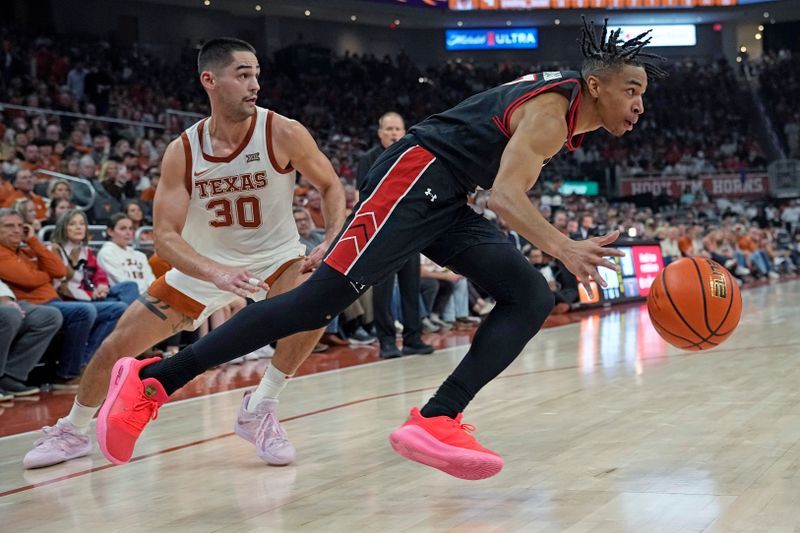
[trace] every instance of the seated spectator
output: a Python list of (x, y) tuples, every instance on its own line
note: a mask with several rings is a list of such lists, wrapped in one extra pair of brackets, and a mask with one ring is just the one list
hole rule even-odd
[(51, 199), (60, 198), (70, 200), (72, 196), (72, 189), (68, 181), (61, 179), (53, 179), (48, 183), (47, 192), (47, 198)]
[(8, 198), (9, 198), (14, 194), (15, 190), (11, 182), (5, 179), (4, 173), (0, 172), (0, 207), (4, 206)]
[(135, 197), (135, 191), (129, 182), (126, 169), (117, 161), (110, 159), (102, 165), (97, 182), (93, 182), (96, 194), (92, 211), (90, 217), (93, 223), (106, 224), (112, 215), (122, 211), (124, 204), (131, 198)]
[(136, 250), (131, 246), (133, 235), (133, 226), (131, 220), (123, 214), (119, 213), (112, 216), (108, 224), (107, 233), (110, 242), (104, 243), (99, 252), (97, 258), (100, 267), (105, 270), (108, 276), (111, 288), (121, 283), (128, 282), (135, 282), (141, 295), (155, 279), (153, 272), (144, 253)]
[(678, 241), (680, 237), (680, 230), (676, 227), (667, 227), (667, 228), (659, 230), (658, 235), (661, 239), (660, 244), (664, 265), (666, 266), (681, 257), (681, 251), (679, 247)]
[(134, 283), (128, 281), (109, 290), (107, 276), (98, 265), (88, 245), (88, 226), (85, 214), (77, 210), (70, 210), (60, 218), (51, 237), (54, 257), (65, 267), (63, 274), (55, 276), (50, 288), (60, 297), (49, 302), (61, 311), (66, 322), (84, 320), (85, 326), (76, 329), (75, 338), (70, 342), (65, 341), (64, 351), (69, 355), (59, 367), (57, 373), (65, 381), (60, 384), (67, 388), (76, 388), (81, 370), (89, 361), (103, 340), (111, 332), (130, 301), (138, 296), (138, 289)]
[[(89, 155), (84, 155), (79, 158), (76, 177), (89, 181), (93, 188), (97, 189), (97, 184), (96, 180), (97, 174), (97, 167), (94, 159)], [(87, 205), (89, 201), (91, 191), (85, 186), (76, 186), (73, 187), (72, 203), (79, 205)], [(71, 172), (66, 173), (71, 175)]]
[(61, 298), (70, 301), (90, 301), (99, 304), (109, 304), (111, 315), (121, 314), (127, 306), (138, 297), (139, 291), (135, 281), (123, 281), (110, 287), (107, 273), (98, 263), (89, 244), (88, 220), (81, 210), (70, 210), (58, 221), (51, 237), (51, 250), (67, 265), (67, 275), (55, 283), (56, 290)]
[(591, 237), (598, 235), (597, 229), (594, 224), (594, 218), (591, 214), (587, 213), (582, 216), (580, 225), (577, 233), (570, 238), (576, 239), (585, 240)]
[(694, 224), (688, 232), (687, 235), (691, 241), (693, 254), (708, 257), (708, 253), (704, 249), (703, 239), (706, 229), (702, 224)]
[[(123, 212), (132, 223), (132, 228), (134, 233), (144, 225), (147, 225), (143, 210), (140, 204), (137, 200), (130, 200), (125, 204)], [(152, 238), (148, 239), (152, 241)]]
[(314, 228), (325, 229), (324, 218), (321, 206), (321, 197), (319, 193), (316, 189), (310, 189), (306, 195), (307, 203), (305, 206), (311, 218)]
[(528, 255), (528, 260), (545, 278), (555, 298), (555, 306), (552, 312), (554, 314), (561, 314), (570, 310), (572, 304), (578, 301), (577, 279), (559, 262), (551, 260), (548, 255), (547, 260), (541, 249), (533, 248)]
[(53, 286), (53, 279), (62, 277), (67, 273), (64, 264), (37, 239), (30, 227), (24, 225), (20, 216), (9, 209), (0, 209), (0, 280), (6, 283), (12, 290), (18, 303), (25, 302), (32, 304), (47, 304), (59, 310), (63, 318), (62, 330), (64, 334), (63, 345), (55, 370), (56, 376), (54, 383), (54, 388), (77, 388), (76, 379), (79, 375), (89, 333), (97, 313), (83, 304), (74, 304), (60, 301)]
[(788, 231), (780, 227), (775, 227), (769, 232), (772, 237), (772, 242), (770, 251), (774, 266), (776, 271), (787, 274), (796, 272), (798, 265), (794, 263), (792, 255), (792, 246), (791, 237)]
[(42, 357), (50, 342), (61, 326), (63, 318), (57, 309), (39, 305), (34, 305), (24, 301), (17, 302), (15, 294), (5, 283), (0, 282), (0, 400), (7, 400), (16, 397), (33, 395), (40, 391), (37, 387), (26, 385), (29, 373)]
[(42, 167), (39, 150), (39, 146), (34, 143), (30, 143), (25, 147), (24, 154), (24, 159), (20, 163), (20, 167), (32, 173)]
[(772, 268), (771, 262), (765, 251), (761, 248), (760, 239), (760, 230), (754, 227), (747, 231), (742, 224), (735, 226), (736, 242), (736, 257), (739, 265), (749, 269), (751, 273), (760, 277), (768, 277), (771, 279), (776, 279), (780, 277)]
[(293, 213), (301, 243), (305, 245), (308, 253), (324, 241), (325, 229), (315, 228), (308, 210), (300, 207), (293, 207)]
[(430, 279), (435, 280), (438, 285), (437, 290), (426, 293), (427, 299), (424, 303), (429, 314), (428, 317), (432, 323), (441, 327), (446, 330), (454, 328), (455, 323), (446, 321), (443, 316), (446, 309), (454, 293), (457, 283), (464, 277), (438, 265), (423, 255), (420, 259), (420, 275), (421, 279)]
[(452, 324), (458, 328), (466, 328), (477, 327), (481, 322), (480, 318), (469, 317), (469, 290), (468, 286), (470, 282), (467, 278), (462, 277), (454, 283), (452, 294), (444, 308), (440, 317), (442, 321), (448, 324)]
[(725, 233), (721, 230), (711, 230), (703, 239), (703, 248), (712, 260), (722, 265), (727, 269), (738, 279), (750, 275), (750, 271), (745, 267), (738, 264), (735, 255), (733, 248), (729, 242), (725, 239)]
[(160, 180), (160, 170), (156, 167), (151, 167), (148, 171), (148, 175), (150, 183), (141, 193), (140, 200), (151, 205), (154, 200), (157, 187)]
[(48, 207), (48, 217), (42, 226), (55, 225), (60, 217), (69, 210), (73, 209), (73, 205), (69, 199), (59, 198), (54, 198), (50, 200)]
[(58, 171), (61, 161), (61, 156), (56, 152), (57, 146), (57, 142), (49, 139), (44, 139), (39, 141), (38, 140), (40, 163), (40, 168), (44, 170), (54, 171)]
[(45, 199), (33, 192), (34, 184), (34, 178), (30, 170), (24, 169), (20, 169), (16, 171), (14, 183), (14, 192), (6, 197), (5, 204), (1, 207), (11, 207), (16, 200), (22, 198), (30, 199), (36, 205), (36, 219), (41, 221), (47, 219), (47, 208)]
[(37, 233), (41, 228), (41, 222), (35, 218), (37, 209), (35, 204), (29, 198), (20, 198), (15, 201), (11, 207), (11, 209), (17, 213), (23, 218), (23, 223), (30, 225)]

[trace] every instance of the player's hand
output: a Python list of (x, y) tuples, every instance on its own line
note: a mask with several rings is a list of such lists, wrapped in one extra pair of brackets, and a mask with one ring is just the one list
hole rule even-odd
[(614, 231), (608, 234), (579, 241), (570, 240), (568, 244), (559, 257), (567, 269), (575, 275), (586, 290), (591, 299), (593, 295), (590, 284), (593, 280), (601, 287), (608, 285), (598, 272), (597, 267), (605, 267), (620, 272), (619, 266), (605, 258), (610, 256), (623, 257), (624, 253), (616, 249), (603, 247), (616, 241), (619, 237), (619, 231)]
[(214, 285), (221, 290), (231, 292), (241, 297), (245, 298), (249, 295), (261, 290), (269, 291), (269, 285), (265, 282), (257, 278), (248, 270), (244, 268), (234, 267), (224, 267), (220, 266), (214, 273), (211, 280)]
[(330, 246), (330, 241), (325, 240), (313, 249), (303, 261), (301, 265), (301, 273), (311, 272), (317, 268), (327, 252)]

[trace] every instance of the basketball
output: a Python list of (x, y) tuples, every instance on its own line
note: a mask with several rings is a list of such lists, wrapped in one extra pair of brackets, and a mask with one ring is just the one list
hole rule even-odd
[(742, 308), (741, 292), (730, 272), (718, 263), (703, 257), (681, 258), (662, 270), (650, 288), (647, 305), (652, 324), (661, 337), (675, 347), (690, 351), (711, 349), (723, 343), (735, 330), (740, 320)]

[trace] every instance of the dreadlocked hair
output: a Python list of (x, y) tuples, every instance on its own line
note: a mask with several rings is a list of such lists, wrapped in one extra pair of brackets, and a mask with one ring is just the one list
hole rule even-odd
[(582, 35), (579, 41), (584, 58), (584, 62), (582, 70), (585, 75), (626, 65), (631, 65), (643, 67), (649, 78), (654, 79), (664, 79), (668, 73), (655, 63), (666, 61), (664, 57), (641, 50), (651, 42), (652, 38), (647, 36), (653, 30), (649, 30), (623, 42), (620, 38), (621, 29), (608, 31), (608, 18), (604, 20), (601, 36), (598, 40), (594, 22), (588, 22), (582, 15), (583, 25)]

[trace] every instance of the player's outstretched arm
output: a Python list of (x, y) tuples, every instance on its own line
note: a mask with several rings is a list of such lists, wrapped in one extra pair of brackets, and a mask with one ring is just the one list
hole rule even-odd
[(562, 147), (568, 134), (568, 129), (565, 117), (568, 106), (565, 98), (554, 94), (546, 94), (522, 106), (515, 114), (520, 113), (519, 117), (512, 117), (512, 126), (516, 126), (502, 157), (500, 166), (489, 200), (489, 207), (505, 219), (509, 225), (529, 241), (548, 254), (561, 260), (564, 264), (581, 282), (590, 294), (589, 280), (594, 280), (601, 286), (605, 286), (605, 282), (596, 270), (599, 265), (617, 270), (617, 265), (603, 258), (609, 256), (623, 256), (622, 252), (602, 247), (618, 239), (618, 232), (582, 241), (573, 241), (553, 227), (531, 203), (526, 193), (538, 180), (544, 161), (558, 152)]
[(250, 282), (254, 279), (251, 273), (243, 268), (233, 268), (222, 265), (196, 252), (181, 236), (188, 211), (191, 193), (187, 189), (187, 183), (191, 183), (186, 177), (186, 160), (182, 139), (178, 138), (171, 142), (166, 151), (162, 163), (161, 179), (154, 198), (154, 227), (156, 251), (160, 257), (185, 274), (195, 278), (214, 283), (218, 288), (235, 293), (243, 297), (261, 288), (268, 290), (268, 286), (262, 282), (258, 285)]
[(346, 216), (345, 193), (340, 180), (327, 157), (319, 149), (316, 142), (304, 126), (298, 122), (276, 114), (276, 123), (281, 126), (274, 129), (275, 148), (279, 156), (285, 154), (292, 166), (306, 177), (321, 194), (322, 212), (325, 222), (325, 240), (311, 252), (303, 265), (303, 271), (309, 271), (318, 265), (333, 240), (339, 232)]

